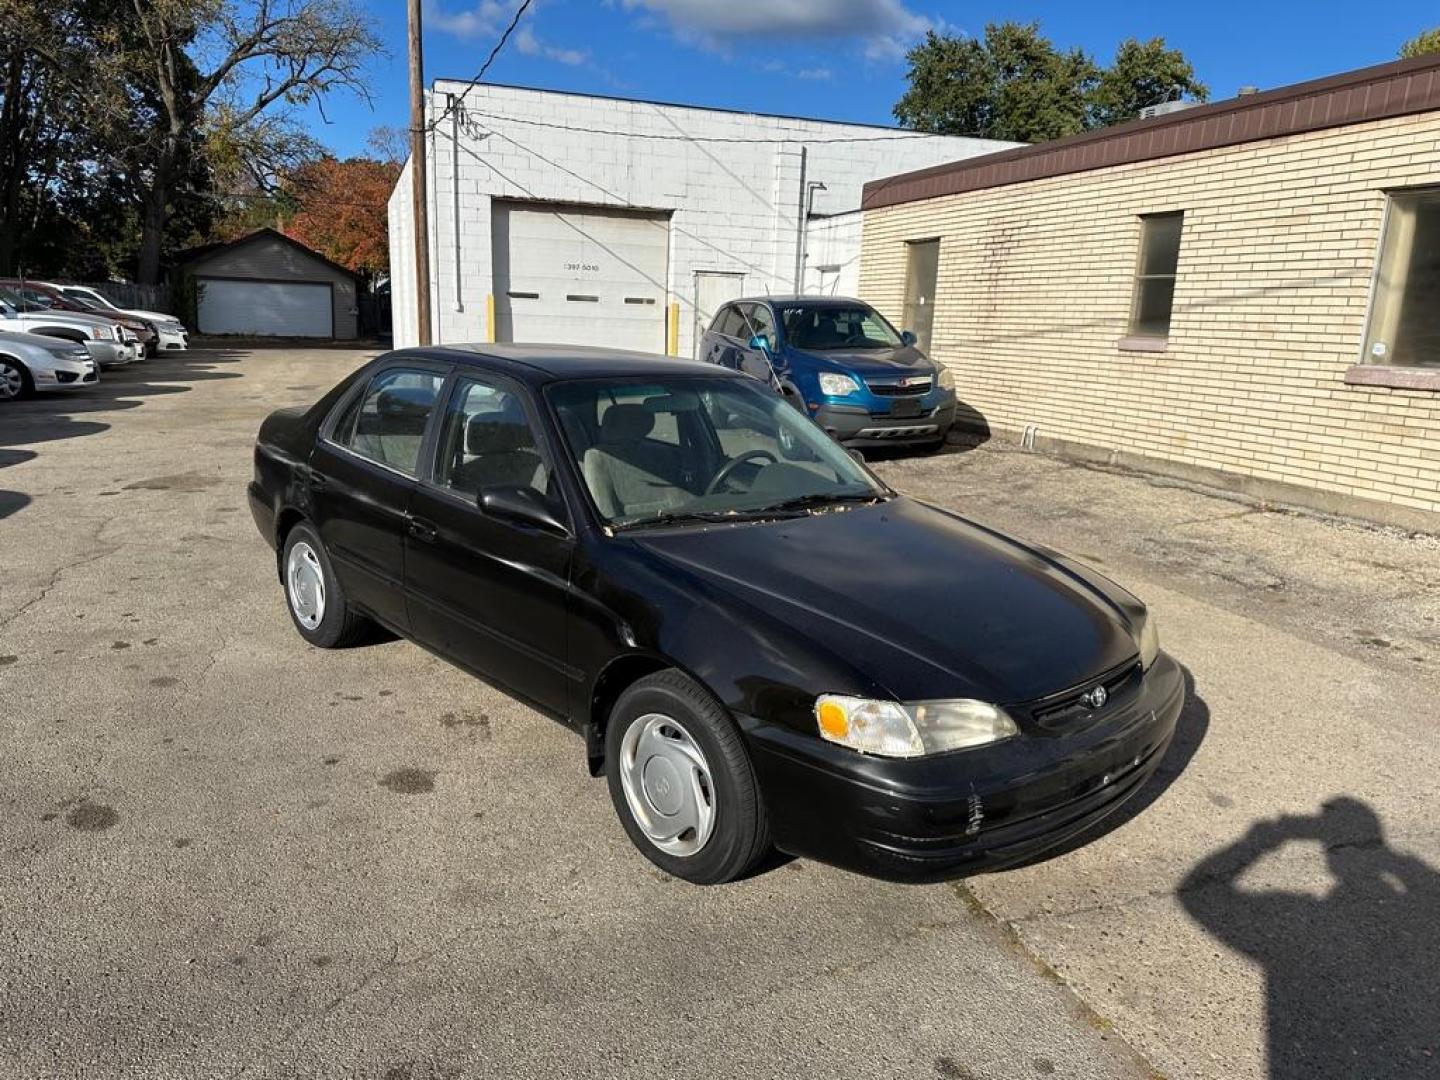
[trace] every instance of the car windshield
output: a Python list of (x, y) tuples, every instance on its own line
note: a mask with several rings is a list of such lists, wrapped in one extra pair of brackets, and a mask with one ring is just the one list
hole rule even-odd
[(66, 297), (79, 303), (88, 309), (94, 311), (119, 310), (114, 304), (98, 294), (86, 290), (75, 288), (68, 288), (60, 290)]
[(781, 315), (787, 342), (798, 349), (813, 351), (898, 348), (904, 343), (889, 323), (870, 307), (858, 305), (798, 305), (782, 307)]
[(805, 415), (757, 382), (739, 378), (682, 376), (649, 380), (585, 380), (556, 384), (546, 393), (556, 411), (567, 445), (598, 511), (607, 523), (622, 528), (677, 522), (754, 520), (888, 498), (891, 493)]
[(0, 287), (0, 302), (18, 311), (27, 312), (43, 310), (39, 305), (23, 297), (9, 288)]

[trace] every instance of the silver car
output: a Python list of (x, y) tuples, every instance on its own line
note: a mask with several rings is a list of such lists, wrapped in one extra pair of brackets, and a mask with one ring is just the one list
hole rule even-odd
[(134, 335), (113, 320), (79, 312), (57, 311), (41, 307), (26, 300), (8, 288), (0, 287), (0, 331), (13, 331), (69, 340), (83, 345), (100, 367), (110, 367), (131, 363), (140, 358), (138, 341)]
[(28, 396), (33, 392), (76, 390), (95, 385), (99, 380), (98, 366), (83, 344), (59, 338), (0, 329), (0, 403)]
[(40, 282), (100, 314), (115, 316), (123, 315), (140, 318), (148, 322), (158, 335), (155, 344), (156, 351), (182, 351), (188, 348), (188, 332), (183, 324), (173, 315), (147, 310), (121, 308), (93, 288), (77, 285), (55, 284)]

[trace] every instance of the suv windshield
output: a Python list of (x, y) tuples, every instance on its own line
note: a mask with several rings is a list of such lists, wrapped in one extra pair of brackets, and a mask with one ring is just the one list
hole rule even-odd
[(546, 394), (556, 410), (568, 449), (603, 520), (618, 527), (700, 520), (752, 520), (887, 498), (891, 493), (795, 407), (748, 379), (680, 376), (650, 380), (586, 380), (556, 384)]
[(866, 305), (799, 305), (782, 307), (781, 312), (787, 343), (796, 348), (811, 351), (896, 348), (903, 346), (902, 339), (883, 317)]

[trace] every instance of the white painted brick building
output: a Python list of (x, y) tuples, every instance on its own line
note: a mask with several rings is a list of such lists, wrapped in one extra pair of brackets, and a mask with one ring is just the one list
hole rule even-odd
[[(925, 136), (895, 129), (498, 86), (438, 81), (427, 98), (432, 319), (436, 342), (516, 340), (606, 344), (688, 356), (718, 302), (742, 295), (803, 291), (848, 294), (858, 288), (861, 190), (867, 180), (994, 151), (1010, 144), (965, 138)], [(389, 204), (395, 344), (417, 343), (410, 166), (406, 166)]]

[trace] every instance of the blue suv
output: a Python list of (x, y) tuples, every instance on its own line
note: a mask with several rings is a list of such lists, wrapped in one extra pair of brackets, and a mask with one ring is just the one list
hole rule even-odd
[(955, 419), (956, 401), (951, 375), (931, 362), (916, 346), (912, 332), (899, 333), (875, 310), (859, 300), (828, 297), (766, 297), (731, 301), (720, 309), (701, 343), (699, 359), (745, 372), (770, 384), (843, 445), (860, 448), (888, 445), (940, 447)]

